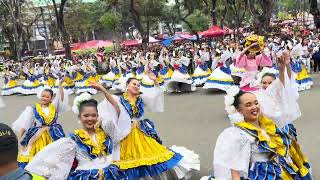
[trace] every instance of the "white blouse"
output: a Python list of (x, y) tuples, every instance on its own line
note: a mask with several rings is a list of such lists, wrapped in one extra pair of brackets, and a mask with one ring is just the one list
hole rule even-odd
[[(37, 121), (34, 116), (33, 107), (29, 106), (27, 106), (23, 112), (22, 112), (18, 118), (12, 125), (12, 129), (17, 133), (19, 133), (22, 128), (28, 131), (29, 127), (30, 128), (35, 122), (37, 127), (41, 125), (40, 122)], [(59, 92), (58, 92), (52, 103), (55, 106), (57, 113), (61, 113), (70, 110), (70, 106), (68, 104), (68, 94), (64, 93), (64, 99), (65, 100), (61, 101), (61, 96)], [(47, 115), (49, 114), (49, 110), (48, 107), (44, 107), (43, 112)]]
[(77, 166), (76, 170), (82, 170), (101, 169), (109, 166), (112, 161), (112, 155), (105, 156), (101, 156), (94, 159), (91, 159), (89, 155), (78, 146), (75, 141), (68, 137), (69, 138), (62, 138), (52, 143), (47, 146), (34, 157), (31, 162), (27, 165), (25, 169), (30, 172), (43, 176), (51, 180), (58, 180), (67, 179), (72, 167), (74, 159), (76, 158), (78, 162), (78, 166)]

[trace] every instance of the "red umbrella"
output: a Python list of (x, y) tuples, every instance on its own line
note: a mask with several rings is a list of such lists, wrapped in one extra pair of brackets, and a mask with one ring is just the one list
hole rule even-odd
[(214, 37), (223, 36), (224, 34), (224, 30), (222, 29), (218, 26), (214, 25), (215, 26), (211, 26), (208, 30), (202, 32), (201, 34), (203, 37), (210, 38)]
[(101, 47), (112, 46), (112, 42), (110, 41), (97, 40), (94, 40), (90, 41), (82, 43), (75, 43), (72, 49), (72, 50), (89, 49)]

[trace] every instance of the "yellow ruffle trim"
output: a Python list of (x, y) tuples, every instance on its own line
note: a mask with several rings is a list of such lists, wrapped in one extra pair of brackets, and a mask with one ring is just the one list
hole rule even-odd
[(49, 113), (47, 117), (46, 113), (44, 113), (42, 106), (38, 103), (36, 103), (36, 110), (39, 114), (44, 120), (46, 124), (46, 125), (50, 125), (54, 119), (56, 114), (56, 110), (54, 105), (51, 103), (48, 105)]
[(276, 153), (282, 156), (285, 156), (287, 152), (287, 148), (283, 141), (282, 137), (278, 134), (276, 134), (276, 126), (274, 122), (270, 119), (263, 116), (260, 116), (258, 120), (262, 129), (264, 129), (267, 134), (269, 135), (270, 139), (264, 136), (261, 130), (250, 123), (243, 121), (235, 124), (236, 126), (251, 130), (253, 130), (257, 132), (259, 141), (266, 141), (270, 148), (275, 149)]
[(309, 173), (309, 170), (304, 164), (308, 162), (308, 160), (304, 155), (301, 150), (300, 147), (295, 140), (291, 138), (292, 143), (289, 149), (289, 154), (293, 162), (293, 164), (291, 163), (290, 162), (291, 166), (295, 166), (295, 171), (299, 171), (299, 172), (303, 178), (305, 176)]
[(165, 162), (169, 160), (174, 156), (174, 152), (171, 151), (164, 146), (158, 143), (157, 141), (150, 137), (145, 135), (137, 126), (137, 124), (135, 124), (131, 132), (121, 143), (120, 162), (114, 162), (114, 164), (119, 166), (121, 170), (122, 169), (128, 169), (137, 167), (142, 166), (149, 166), (160, 163)]
[(106, 147), (104, 144), (104, 143), (106, 140), (106, 135), (104, 131), (103, 131), (99, 128), (96, 129), (96, 133), (95, 135), (97, 143), (94, 142), (91, 137), (88, 133), (88, 132), (82, 129), (76, 130), (74, 131), (75, 135), (79, 136), (81, 140), (82, 143), (90, 147), (91, 147), (91, 153), (98, 156), (103, 156), (108, 154), (105, 151)]

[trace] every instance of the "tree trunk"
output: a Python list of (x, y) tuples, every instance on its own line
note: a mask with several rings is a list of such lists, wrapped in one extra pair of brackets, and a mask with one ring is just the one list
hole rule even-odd
[(318, 7), (317, 0), (311, 0), (309, 1), (310, 3), (310, 12), (314, 17), (314, 22), (317, 29), (319, 29), (320, 27), (320, 11)]
[(216, 11), (216, 1), (218, 0), (212, 0), (212, 7), (211, 14), (212, 20), (212, 24), (215, 25), (217, 24)]

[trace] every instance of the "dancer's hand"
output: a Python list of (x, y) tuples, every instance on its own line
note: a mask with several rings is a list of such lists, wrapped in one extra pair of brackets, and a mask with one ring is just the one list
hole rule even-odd
[(102, 84), (95, 82), (90, 81), (89, 84), (90, 86), (99, 91), (104, 91), (105, 89)]

